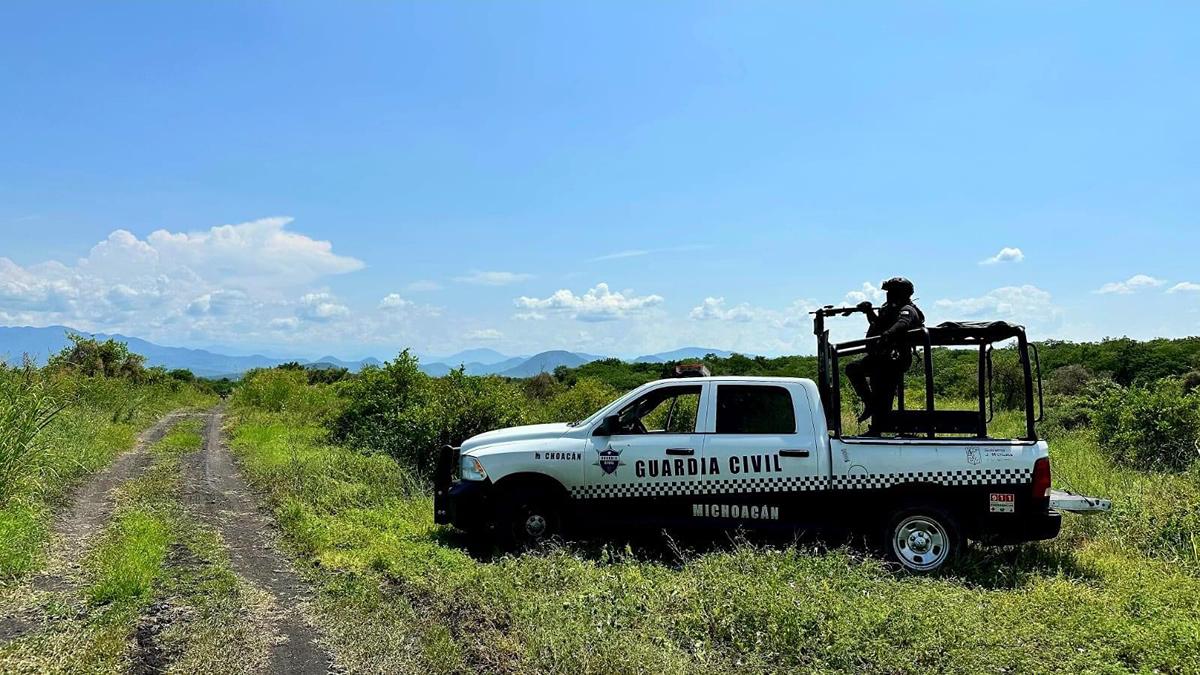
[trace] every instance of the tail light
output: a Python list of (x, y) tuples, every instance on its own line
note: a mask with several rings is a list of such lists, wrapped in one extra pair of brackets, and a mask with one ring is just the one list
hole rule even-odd
[(1050, 498), (1051, 489), (1051, 471), (1049, 458), (1044, 457), (1036, 460), (1033, 471), (1032, 482), (1032, 495), (1034, 499)]

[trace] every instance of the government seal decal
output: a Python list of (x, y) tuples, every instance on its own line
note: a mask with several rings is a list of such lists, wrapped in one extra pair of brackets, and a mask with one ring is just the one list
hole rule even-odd
[(624, 462), (620, 460), (621, 450), (615, 449), (610, 445), (602, 450), (598, 450), (598, 458), (594, 465), (599, 466), (605, 474), (613, 474), (619, 466), (624, 465)]

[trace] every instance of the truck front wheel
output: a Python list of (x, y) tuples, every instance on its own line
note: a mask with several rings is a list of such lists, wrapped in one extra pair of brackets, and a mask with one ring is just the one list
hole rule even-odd
[(498, 541), (503, 548), (518, 549), (534, 546), (560, 534), (562, 522), (561, 511), (556, 501), (540, 493), (531, 491), (522, 494), (512, 490), (503, 496), (495, 528)]
[(963, 541), (958, 525), (952, 516), (940, 508), (924, 506), (917, 506), (902, 509), (894, 514), (886, 526), (883, 539), (885, 554), (908, 571), (918, 573), (930, 573), (936, 571), (959, 553)]

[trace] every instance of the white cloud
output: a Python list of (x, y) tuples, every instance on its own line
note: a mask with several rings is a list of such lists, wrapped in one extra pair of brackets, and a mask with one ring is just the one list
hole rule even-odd
[[(362, 269), (362, 261), (334, 253), (331, 244), (288, 230), (291, 218), (274, 217), (195, 232), (154, 231), (143, 239), (126, 230), (115, 230), (72, 264), (54, 260), (25, 267), (0, 257), (0, 311), (12, 321), (38, 325), (65, 324), (83, 330), (120, 331), (170, 343), (185, 339), (237, 341), (288, 325), (298, 306), (304, 317), (323, 321), (349, 312), (341, 303), (315, 301), (298, 305), (293, 299), (304, 294), (317, 279)], [(278, 318), (283, 324), (271, 325)]]
[(498, 330), (491, 328), (468, 331), (463, 337), (467, 340), (495, 340), (503, 338), (503, 333)]
[(651, 250), (639, 249), (632, 249), (590, 258), (588, 262), (593, 262), (628, 258), (645, 256), (650, 254)]
[(461, 283), (465, 283), (477, 285), (498, 286), (508, 285), (532, 279), (533, 275), (525, 273), (520, 273), (505, 271), (480, 271), (476, 270), (466, 275), (455, 277), (454, 280)]
[(387, 295), (380, 301), (379, 306), (380, 309), (398, 310), (408, 308), (412, 306), (412, 302), (403, 298), (398, 293), (392, 293)]
[(863, 282), (861, 290), (851, 291), (846, 294), (843, 301), (851, 306), (865, 301), (869, 301), (876, 304), (882, 304), (886, 299), (886, 292), (869, 282)]
[(1170, 293), (1193, 292), (1200, 292), (1200, 283), (1190, 282), (1180, 282), (1171, 287), (1167, 292)]
[(588, 259), (588, 262), (595, 262), (631, 258), (664, 253), (675, 253), (704, 250), (711, 248), (711, 246), (706, 244), (687, 244), (675, 246), (655, 249), (629, 249), (599, 256)]
[(1011, 319), (1023, 322), (1054, 320), (1058, 318), (1061, 312), (1053, 303), (1050, 293), (1032, 285), (1024, 285), (998, 288), (978, 297), (955, 299), (940, 299), (934, 306), (950, 319)]
[(1003, 247), (994, 255), (979, 262), (980, 265), (991, 265), (1009, 262), (1020, 262), (1024, 260), (1024, 255), (1021, 249), (1016, 247)]
[(706, 297), (700, 306), (693, 307), (689, 314), (689, 318), (696, 320), (712, 320), (741, 322), (752, 321), (762, 312), (746, 303), (742, 303), (733, 307), (726, 307), (724, 297)]
[(269, 322), (269, 327), (273, 329), (282, 330), (294, 330), (299, 327), (300, 321), (295, 317), (282, 318), (274, 319)]
[(324, 322), (349, 315), (349, 309), (344, 305), (340, 304), (334, 296), (326, 292), (304, 294), (300, 299), (299, 306), (297, 314), (300, 318), (317, 322)]
[(562, 289), (543, 299), (523, 296), (514, 300), (517, 307), (529, 310), (547, 310), (551, 312), (565, 314), (582, 321), (603, 321), (621, 319), (659, 305), (664, 301), (660, 295), (635, 296), (631, 291), (613, 292), (606, 283), (599, 283), (582, 295), (576, 295), (568, 289)]
[(237, 308), (249, 300), (244, 292), (237, 290), (216, 290), (197, 297), (187, 305), (186, 312), (193, 316), (209, 315), (216, 316), (226, 316), (230, 314)]
[(1155, 278), (1151, 276), (1143, 274), (1137, 274), (1124, 281), (1107, 283), (1095, 291), (1097, 294), (1130, 294), (1138, 290), (1160, 287), (1168, 283), (1164, 280)]
[[(356, 259), (333, 254), (331, 242), (317, 240), (285, 229), (294, 220), (289, 217), (271, 217), (234, 225), (222, 225), (200, 233), (173, 233), (163, 230), (152, 232), (145, 242), (139, 242), (126, 232), (121, 245), (128, 250), (137, 250), (145, 259), (154, 256), (175, 266), (186, 267), (202, 278), (231, 280), (262, 280), (274, 285), (287, 285), (308, 283), (325, 276), (352, 272), (363, 268), (365, 264)], [(96, 248), (113, 246), (111, 238)], [(97, 250), (93, 249), (91, 259), (97, 258)], [(121, 256), (122, 264), (130, 256)]]
[(531, 311), (529, 312), (519, 312), (513, 315), (515, 319), (526, 321), (539, 321), (548, 318), (545, 314), (539, 312)]
[(436, 281), (425, 279), (414, 281), (406, 285), (405, 289), (409, 292), (428, 292), (441, 290), (442, 286)]

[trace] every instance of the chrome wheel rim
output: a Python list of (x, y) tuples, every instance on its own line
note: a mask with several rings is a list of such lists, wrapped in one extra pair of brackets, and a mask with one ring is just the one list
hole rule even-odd
[(935, 569), (945, 562), (949, 554), (949, 537), (941, 524), (929, 517), (917, 515), (906, 518), (897, 525), (893, 539), (893, 546), (896, 557), (904, 566), (912, 570), (923, 571)]

